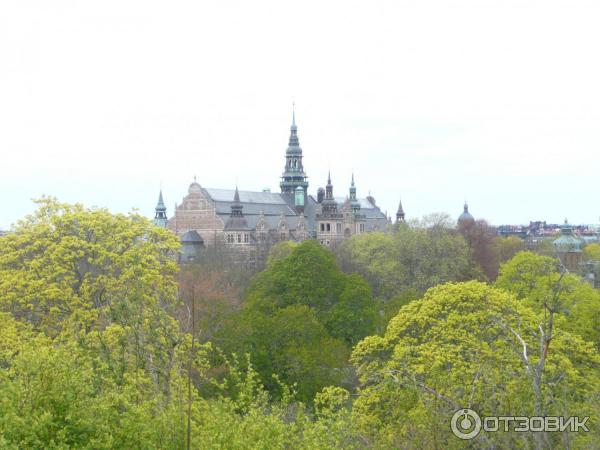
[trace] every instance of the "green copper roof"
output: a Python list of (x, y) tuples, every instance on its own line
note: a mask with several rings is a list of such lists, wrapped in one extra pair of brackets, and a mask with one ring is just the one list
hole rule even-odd
[(578, 237), (573, 233), (573, 229), (568, 223), (566, 219), (564, 224), (561, 229), (561, 236), (552, 242), (556, 250), (561, 253), (577, 253), (581, 252), (583, 247), (584, 241)]

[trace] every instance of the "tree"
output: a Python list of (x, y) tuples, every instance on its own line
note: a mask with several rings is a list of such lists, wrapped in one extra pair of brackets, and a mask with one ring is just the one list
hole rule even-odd
[(586, 340), (592, 342), (600, 349), (600, 292), (593, 288), (579, 276), (565, 272), (558, 259), (529, 252), (521, 252), (500, 267), (500, 274), (495, 285), (514, 293), (519, 300), (539, 313), (546, 313), (553, 318), (555, 313), (563, 328), (582, 337)]
[(347, 273), (357, 272), (369, 283), (376, 298), (389, 299), (402, 290), (403, 286), (407, 284), (405, 269), (400, 260), (394, 238), (389, 233), (374, 232), (354, 236), (346, 240), (335, 250), (337, 260), (342, 270)]
[[(537, 408), (538, 394), (542, 415), (591, 415), (589, 398), (598, 392), (600, 359), (593, 347), (577, 336), (565, 331), (553, 335), (552, 349), (540, 348), (540, 317), (505, 291), (475, 281), (466, 283), (446, 284), (430, 289), (421, 300), (414, 301), (403, 307), (389, 325), (384, 336), (370, 336), (357, 345), (351, 357), (362, 383), (358, 398), (354, 403), (353, 416), (358, 428), (375, 447), (403, 447), (408, 441), (412, 447), (435, 448), (462, 448), (463, 443), (451, 434), (449, 424), (453, 412), (462, 408), (471, 408), (483, 415), (533, 415), (540, 412)], [(537, 444), (531, 435), (504, 433), (482, 434), (471, 444), (476, 447), (512, 447)], [(549, 445), (585, 445), (596, 437), (580, 434), (574, 437), (564, 433), (543, 437)], [(540, 392), (536, 392), (536, 374), (543, 355), (546, 361), (541, 366), (543, 374)]]
[(350, 343), (354, 343), (375, 330), (376, 324), (377, 306), (373, 299), (369, 286), (357, 275), (346, 275), (338, 268), (333, 254), (313, 240), (309, 240), (296, 245), (288, 255), (271, 261), (267, 269), (258, 274), (248, 289), (244, 305), (245, 309), (265, 313), (274, 313), (279, 309), (294, 305), (305, 305), (313, 310), (318, 320), (324, 325), (331, 336), (339, 337)]
[(510, 236), (506, 237), (498, 236), (495, 241), (496, 251), (500, 263), (504, 263), (512, 258), (519, 252), (524, 250), (525, 246), (523, 240), (518, 237), (514, 236)]
[(87, 210), (82, 206), (62, 204), (53, 199), (45, 198), (37, 202), (41, 205), (36, 213), (19, 222), (14, 232), (0, 240), (0, 308), (30, 323), (37, 329), (54, 337), (68, 325), (87, 329), (104, 326), (108, 323), (134, 320), (144, 307), (155, 305), (166, 309), (176, 301), (176, 286), (174, 275), (177, 269), (173, 256), (179, 245), (176, 237), (167, 231), (154, 226), (150, 221), (138, 215), (114, 215), (103, 209)]
[(305, 305), (290, 305), (269, 314), (264, 314), (258, 311), (244, 310), (240, 316), (233, 319), (236, 325), (228, 331), (228, 335), (236, 337), (236, 341), (227, 346), (228, 350), (242, 354), (247, 353), (260, 376), (265, 387), (277, 397), (281, 396), (280, 385), (272, 375), (276, 374), (283, 383), (295, 387), (301, 400), (305, 402), (311, 402), (317, 392), (326, 386), (339, 384), (343, 380), (344, 374), (343, 370), (349, 354), (347, 346), (340, 340), (332, 337), (318, 319), (314, 310)]
[(312, 240), (294, 246), (287, 254), (271, 260), (266, 269), (257, 275), (249, 287), (240, 314), (231, 316), (229, 323), (218, 336), (217, 340), (228, 353), (248, 354), (268, 389), (277, 394), (278, 385), (272, 381), (271, 375), (276, 374), (287, 384), (296, 384), (300, 399), (310, 403), (317, 392), (329, 384), (348, 383), (354, 380), (346, 362), (350, 346), (369, 334), (375, 332), (378, 320), (377, 306), (372, 297), (370, 287), (359, 275), (346, 275), (339, 270), (332, 253)]
[(472, 224), (459, 224), (459, 231), (465, 238), (471, 251), (471, 255), (474, 263), (480, 267), (488, 280), (495, 280), (498, 273), (499, 259), (497, 241), (497, 234), (494, 228), (489, 225), (485, 220), (479, 220)]
[(372, 286), (375, 297), (385, 302), (406, 290), (422, 292), (431, 287), (443, 282), (464, 280), (473, 277), (470, 262), (469, 249), (463, 237), (450, 228), (447, 216), (438, 214), (429, 216), (411, 225), (405, 224), (396, 227), (393, 234), (369, 233), (355, 236), (345, 241), (336, 254), (341, 268), (346, 272), (357, 272)]

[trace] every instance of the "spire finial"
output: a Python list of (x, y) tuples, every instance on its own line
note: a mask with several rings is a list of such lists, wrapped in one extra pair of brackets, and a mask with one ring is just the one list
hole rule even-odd
[(352, 170), (351, 185), (353, 188), (355, 185), (354, 177), (354, 173)]
[(239, 203), (240, 201), (238, 187), (236, 182), (236, 184), (234, 198), (234, 202)]
[(296, 127), (295, 118), (295, 101), (293, 101), (293, 115), (292, 126)]
[(194, 182), (196, 182), (196, 175), (193, 176)]
[(331, 179), (330, 170), (328, 170), (328, 183), (330, 186), (331, 182)]

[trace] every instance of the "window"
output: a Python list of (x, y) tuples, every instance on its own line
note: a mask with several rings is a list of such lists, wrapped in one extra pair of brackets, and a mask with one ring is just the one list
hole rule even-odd
[(241, 234), (238, 233), (237, 236), (237, 242), (240, 243), (242, 242), (242, 238)]
[(320, 226), (320, 230), (321, 232), (325, 231), (325, 224), (321, 223)]
[(359, 230), (362, 234), (364, 231), (364, 224), (361, 223), (359, 226)]
[(342, 225), (341, 223), (337, 223), (336, 226), (336, 231), (337, 233), (341, 233), (342, 231)]
[(248, 243), (249, 241), (249, 237), (248, 233), (245, 233), (244, 236), (244, 243)]
[(234, 238), (233, 234), (229, 233), (227, 235), (227, 242), (231, 244), (232, 243), (234, 243)]
[(328, 223), (326, 225), (326, 231), (330, 232), (331, 230), (331, 225), (332, 224)]

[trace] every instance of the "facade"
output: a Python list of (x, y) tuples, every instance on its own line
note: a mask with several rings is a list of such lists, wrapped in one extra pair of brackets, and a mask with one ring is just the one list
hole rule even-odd
[[(203, 187), (195, 179), (189, 186), (187, 194), (175, 208), (174, 215), (168, 220), (161, 192), (156, 208), (155, 223), (172, 231), (181, 237), (191, 231), (195, 231), (205, 247), (224, 246), (260, 257), (260, 249), (285, 240), (300, 241), (314, 237), (323, 245), (332, 245), (347, 237), (371, 231), (386, 230), (388, 219), (376, 203), (372, 196), (359, 199), (353, 173), (346, 196), (335, 197), (330, 174), (325, 189), (319, 187), (316, 197), (308, 193), (309, 185), (304, 167), (302, 150), (300, 146), (294, 113), (292, 122), (279, 193), (247, 191), (236, 189), (218, 189)], [(401, 211), (403, 221), (405, 212)]]

